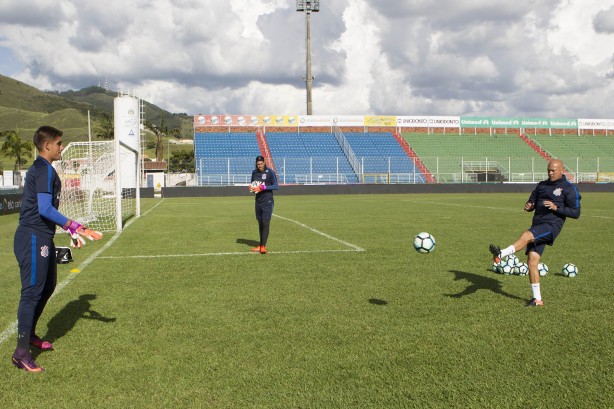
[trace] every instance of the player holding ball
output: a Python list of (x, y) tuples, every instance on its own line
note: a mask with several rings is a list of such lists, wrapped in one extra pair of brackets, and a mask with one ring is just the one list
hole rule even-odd
[(269, 234), (270, 226), (270, 222), (272, 217), (274, 204), (273, 191), (279, 189), (277, 177), (274, 171), (267, 167), (263, 156), (256, 156), (256, 169), (252, 172), (251, 181), (249, 188), (250, 192), (256, 193), (255, 202), (255, 213), (259, 228), (259, 245), (251, 249), (252, 252), (258, 252), (261, 254), (267, 254), (266, 246)]

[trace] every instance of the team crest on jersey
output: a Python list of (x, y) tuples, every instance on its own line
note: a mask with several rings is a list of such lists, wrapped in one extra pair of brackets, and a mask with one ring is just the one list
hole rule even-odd
[(41, 247), (41, 256), (45, 258), (49, 256), (49, 247), (45, 245)]
[(558, 188), (554, 190), (553, 193), (556, 196), (561, 196), (562, 192), (562, 189), (560, 188)]
[(262, 175), (262, 179), (265, 180), (266, 180), (266, 173), (263, 173)]

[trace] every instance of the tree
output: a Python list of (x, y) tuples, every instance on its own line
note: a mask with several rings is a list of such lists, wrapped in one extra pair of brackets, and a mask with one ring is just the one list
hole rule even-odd
[(169, 163), (169, 172), (192, 173), (195, 171), (194, 151), (178, 150), (180, 151), (173, 152), (170, 158)]
[(97, 129), (96, 130), (96, 137), (103, 139), (114, 139), (114, 124), (111, 118), (108, 114), (104, 113)]
[(180, 130), (176, 128), (169, 130), (165, 123), (163, 117), (160, 121), (160, 125), (158, 126), (149, 121), (145, 121), (144, 127), (152, 132), (153, 132), (156, 137), (156, 161), (164, 161), (164, 150), (163, 137), (169, 137), (171, 136), (177, 138), (180, 136)]
[(26, 164), (27, 162), (26, 158), (31, 158), (34, 147), (33, 143), (30, 141), (23, 141), (20, 135), (19, 131), (7, 131), (0, 133), (1, 136), (7, 137), (0, 149), (1, 153), (15, 160), (14, 171), (20, 171), (22, 166)]

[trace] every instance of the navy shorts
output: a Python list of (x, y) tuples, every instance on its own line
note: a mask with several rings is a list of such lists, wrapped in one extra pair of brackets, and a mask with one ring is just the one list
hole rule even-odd
[(261, 220), (270, 220), (272, 217), (274, 204), (273, 200), (269, 200), (271, 201), (266, 201), (261, 203), (256, 201), (255, 206), (255, 211), (256, 219), (260, 221)]
[(14, 245), (14, 252), (20, 268), (20, 272), (22, 287), (22, 297), (35, 303), (46, 292), (52, 292), (56, 284), (57, 267), (55, 251), (55, 246), (52, 238), (47, 238), (43, 236), (24, 232), (18, 230), (15, 234)]
[(538, 253), (541, 257), (545, 249), (546, 244), (547, 245), (551, 246), (560, 232), (560, 230), (554, 226), (547, 224), (538, 224), (540, 225), (530, 226), (529, 231), (534, 235), (534, 242), (527, 245), (525, 253), (528, 255), (530, 251)]

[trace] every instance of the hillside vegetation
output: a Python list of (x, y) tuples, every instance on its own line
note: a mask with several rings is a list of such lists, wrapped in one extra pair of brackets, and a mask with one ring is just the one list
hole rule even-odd
[[(92, 139), (96, 140), (98, 131), (105, 116), (112, 119), (113, 113), (114, 98), (119, 94), (94, 85), (77, 91), (71, 90), (62, 92), (52, 91), (42, 91), (12, 78), (0, 75), (0, 133), (7, 131), (18, 131), (23, 139), (30, 139), (36, 129), (42, 125), (50, 125), (63, 130), (65, 144), (74, 141), (83, 141), (88, 139), (88, 111), (91, 118)], [(145, 117), (146, 121), (157, 126), (163, 126), (169, 129), (180, 129), (180, 138), (189, 139), (193, 138), (192, 117), (184, 113), (178, 114), (168, 112), (159, 107), (144, 100)], [(10, 159), (0, 155), (0, 169), (12, 169)], [(143, 135), (144, 142), (150, 148), (155, 139), (152, 133), (145, 131)], [(4, 142), (4, 138), (0, 136), (0, 145)]]

